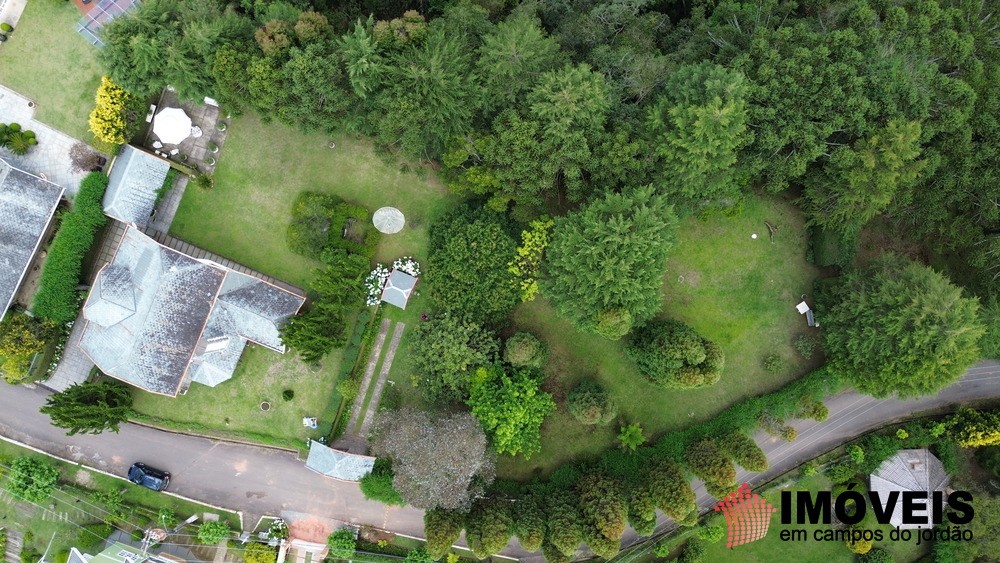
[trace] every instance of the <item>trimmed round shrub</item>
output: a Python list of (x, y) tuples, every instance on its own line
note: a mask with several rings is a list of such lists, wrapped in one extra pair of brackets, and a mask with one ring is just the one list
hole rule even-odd
[(282, 393), (282, 397), (284, 401), (289, 401), (293, 400), (295, 394), (293, 390), (291, 389), (285, 389)]
[(690, 389), (708, 386), (718, 382), (724, 365), (724, 354), (718, 345), (702, 337), (692, 328), (678, 321), (665, 319), (652, 321), (635, 332), (626, 349), (626, 353), (638, 366), (640, 371), (655, 384), (671, 388)]
[(765, 355), (762, 361), (762, 365), (765, 370), (769, 372), (778, 372), (783, 368), (784, 364), (783, 360), (779, 354), (775, 353), (770, 353)]
[(585, 425), (602, 424), (609, 424), (617, 415), (617, 406), (606, 390), (593, 381), (585, 381), (568, 393), (567, 400), (567, 407), (570, 413), (580, 422)]
[(532, 334), (527, 332), (518, 332), (507, 339), (504, 349), (504, 360), (516, 367), (522, 367), (541, 368), (547, 357), (547, 349), (544, 343)]

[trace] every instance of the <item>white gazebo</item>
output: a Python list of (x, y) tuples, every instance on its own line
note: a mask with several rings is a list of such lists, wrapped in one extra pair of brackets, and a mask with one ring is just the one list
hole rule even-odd
[(167, 108), (160, 111), (153, 119), (153, 132), (159, 139), (162, 143), (175, 145), (179, 144), (191, 135), (192, 129), (192, 122), (189, 116), (180, 108)]
[(405, 224), (405, 219), (403, 214), (399, 209), (392, 207), (382, 207), (373, 214), (372, 220), (375, 227), (379, 232), (386, 234), (395, 234), (402, 230)]

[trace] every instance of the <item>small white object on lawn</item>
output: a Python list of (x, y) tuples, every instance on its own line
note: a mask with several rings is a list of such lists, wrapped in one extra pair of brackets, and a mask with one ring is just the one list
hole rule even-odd
[(752, 235), (751, 233), (751, 238), (753, 239), (757, 239), (758, 237), (757, 233), (753, 233)]
[(405, 219), (403, 213), (399, 210), (393, 207), (382, 207), (375, 212), (372, 217), (373, 224), (378, 231), (387, 234), (395, 234), (402, 230), (405, 224)]

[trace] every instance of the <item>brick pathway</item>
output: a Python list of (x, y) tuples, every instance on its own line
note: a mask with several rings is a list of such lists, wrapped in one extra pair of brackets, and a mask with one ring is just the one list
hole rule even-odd
[(6, 87), (0, 85), (0, 122), (7, 123), (15, 122), (20, 124), (23, 130), (31, 130), (35, 132), (38, 144), (32, 147), (25, 156), (16, 156), (5, 148), (0, 148), (0, 155), (18, 168), (46, 179), (65, 188), (70, 199), (78, 192), (80, 182), (86, 173), (73, 171), (69, 151), (78, 140), (33, 119), (35, 108), (29, 107), (29, 99)]

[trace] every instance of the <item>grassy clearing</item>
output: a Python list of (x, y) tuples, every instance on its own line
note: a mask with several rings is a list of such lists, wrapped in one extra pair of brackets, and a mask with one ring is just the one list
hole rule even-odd
[[(248, 346), (241, 359), (233, 378), (213, 388), (194, 383), (186, 395), (176, 399), (143, 392), (135, 392), (134, 408), (142, 414), (175, 422), (171, 427), (198, 432), (222, 431), (224, 435), (293, 448), (303, 448), (307, 440), (329, 434), (341, 398), (335, 389), (340, 367), (341, 350), (334, 351), (324, 359), (319, 369), (303, 364), (292, 351), (283, 355), (259, 346)], [(319, 417), (320, 427), (314, 430), (304, 427), (301, 420), (306, 416)], [(291, 402), (281, 398), (284, 389), (290, 389), (295, 393)], [(265, 412), (259, 408), (262, 401), (268, 401), (272, 407)]]
[(93, 136), (89, 133), (88, 116), (94, 105), (94, 98), (103, 70), (97, 59), (98, 50), (75, 32), (74, 24), (82, 17), (72, 2), (41, 1), (28, 3), (17, 27), (0, 49), (0, 82), (35, 101), (38, 105), (36, 119), (78, 139), (89, 141)]
[(394, 206), (403, 211), (408, 223), (401, 233), (382, 236), (376, 258), (386, 263), (406, 254), (422, 259), (426, 256), (428, 223), (449, 204), (446, 190), (429, 171), (406, 164), (389, 166), (375, 154), (370, 143), (350, 137), (335, 137), (336, 149), (327, 148), (330, 137), (318, 134), (304, 134), (290, 127), (274, 123), (265, 124), (254, 114), (233, 121), (220, 157), (213, 191), (205, 192), (192, 187), (187, 190), (171, 228), (171, 235), (293, 284), (304, 286), (321, 262), (290, 253), (284, 240), (293, 201), (303, 190), (330, 193), (366, 207), (372, 212), (383, 206)]
[[(688, 218), (678, 229), (678, 243), (669, 260), (664, 283), (664, 315), (684, 321), (723, 347), (727, 357), (722, 380), (711, 388), (687, 391), (666, 390), (650, 384), (624, 355), (624, 344), (577, 331), (567, 322), (559, 318), (544, 298), (521, 305), (515, 310), (513, 324), (517, 330), (529, 330), (542, 338), (550, 348), (545, 388), (553, 394), (560, 408), (543, 425), (542, 452), (526, 462), (520, 458), (501, 457), (498, 469), (500, 476), (517, 479), (546, 474), (562, 463), (597, 454), (616, 444), (619, 423), (605, 427), (583, 427), (568, 414), (564, 404), (567, 392), (584, 379), (594, 378), (607, 387), (618, 401), (620, 423), (640, 422), (648, 439), (708, 419), (735, 402), (779, 388), (814, 367), (797, 356), (791, 344), (796, 336), (810, 330), (794, 308), (801, 294), (809, 294), (818, 271), (804, 260), (807, 242), (802, 217), (791, 205), (776, 199), (750, 199), (738, 217)], [(774, 351), (782, 356), (785, 367), (777, 372), (767, 372), (762, 365), (763, 356)], [(779, 228), (771, 245), (765, 221)]]

